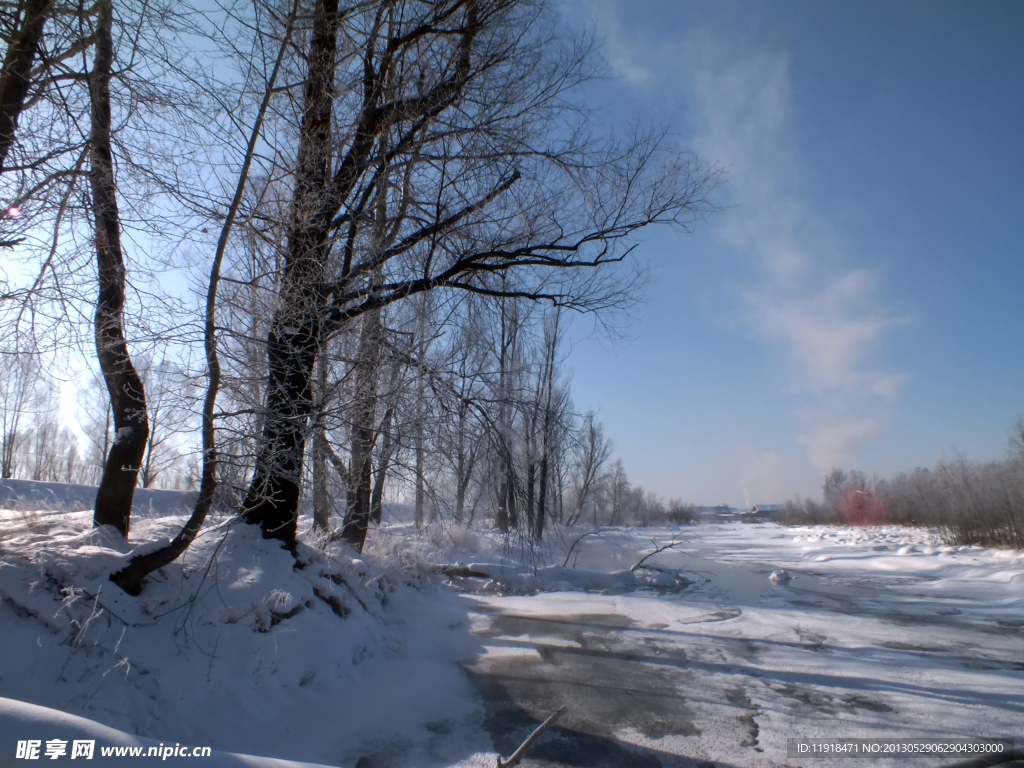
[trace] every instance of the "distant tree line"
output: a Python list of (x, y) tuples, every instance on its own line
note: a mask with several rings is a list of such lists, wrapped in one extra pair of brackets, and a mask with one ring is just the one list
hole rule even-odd
[(861, 472), (836, 469), (825, 479), (822, 502), (799, 500), (787, 502), (775, 518), (785, 524), (850, 524), (857, 525), (890, 524), (936, 528), (949, 543), (1024, 549), (1024, 422), (1018, 422), (1013, 446), (1006, 458), (998, 461), (975, 462), (963, 457), (939, 461), (932, 469), (920, 468), (885, 479), (870, 478)]
[[(16, 354), (6, 352), (0, 372), (0, 479), (17, 479), (90, 485), (98, 485), (114, 434), (109, 401), (99, 381), (79, 390), (73, 407), (77, 430), (71, 427), (61, 415), (60, 382), (51, 376), (39, 354), (24, 350)], [(145, 362), (141, 367), (150, 395), (152, 429), (148, 437), (139, 477), (140, 487), (179, 490), (195, 488), (194, 470), (190, 475), (188, 461), (193, 450), (186, 441), (192, 419), (180, 394), (188, 386), (170, 366), (152, 366)]]

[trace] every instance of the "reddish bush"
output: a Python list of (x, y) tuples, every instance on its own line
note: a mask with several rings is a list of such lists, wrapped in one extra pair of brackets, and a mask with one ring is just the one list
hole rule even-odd
[(882, 498), (873, 491), (850, 489), (845, 492), (840, 501), (839, 510), (844, 522), (848, 525), (870, 526), (884, 524), (886, 517), (886, 509)]

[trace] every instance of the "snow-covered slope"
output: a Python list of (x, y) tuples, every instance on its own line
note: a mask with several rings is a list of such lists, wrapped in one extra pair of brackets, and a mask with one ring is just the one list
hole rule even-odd
[[(173, 742), (162, 742), (126, 733), (88, 719), (45, 707), (0, 697), (0, 763), (7, 765), (18, 759), (20, 746), (21, 759), (89, 760), (88, 765), (100, 768), (125, 764), (125, 758), (141, 756), (159, 758), (161, 762), (174, 766), (186, 764), (195, 765), (198, 756), (206, 768), (328, 768), (314, 764), (199, 749), (196, 753), (192, 746)], [(76, 748), (76, 742), (82, 742), (82, 746)]]
[[(254, 527), (226, 522), (205, 531), (184, 559), (155, 573), (139, 598), (128, 596), (107, 580), (133, 549), (112, 528), (92, 529), (90, 512), (8, 513), (0, 526), (0, 695), (81, 715), (129, 734), (226, 751), (351, 766), (362, 756), (402, 755), (393, 765), (446, 765), (489, 746), (485, 736), (468, 745), (464, 736), (480, 730), (461, 721), (479, 719), (473, 696), (456, 661), (473, 656), (476, 639), (469, 634), (465, 608), (433, 578), (372, 564), (342, 547), (332, 554), (302, 546), (305, 567), (299, 569), (278, 542), (264, 540)], [(136, 519), (132, 535), (143, 542), (170, 537), (184, 516)]]
[[(39, 511), (44, 510), (59, 511), (91, 509), (94, 505), (97, 489), (93, 486), (12, 479), (0, 479), (0, 509), (7, 510)], [(138, 488), (133, 496), (133, 515), (158, 516), (193, 508), (198, 492)]]

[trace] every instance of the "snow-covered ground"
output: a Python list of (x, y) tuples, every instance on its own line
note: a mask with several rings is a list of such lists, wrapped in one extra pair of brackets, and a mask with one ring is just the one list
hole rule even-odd
[[(105, 529), (92, 530), (89, 512), (59, 512), (52, 503), (45, 512), (0, 512), (0, 698), (0, 749), (0, 765), (13, 764), (18, 740), (94, 738), (100, 746), (155, 743), (208, 746), (222, 753), (207, 765), (260, 765), (250, 755), (358, 768), (494, 766), (495, 753), (509, 754), (544, 716), (564, 703), (568, 710), (522, 766), (829, 765), (830, 760), (786, 758), (786, 738), (865, 737), (1024, 737), (1024, 552), (944, 546), (928, 531), (894, 528), (792, 528), (737, 524), (599, 532), (574, 543), (577, 531), (534, 551), (491, 534), (434, 528), (426, 537), (397, 522), (375, 533), (366, 555), (301, 548), (305, 568), (294, 569), (289, 554), (245, 525), (216, 520), (184, 559), (153, 577), (140, 598), (127, 597), (106, 579), (136, 544), (172, 535), (183, 514), (145, 514), (134, 519), (131, 545)], [(433, 564), (457, 565), (491, 577), (455, 576), (445, 585)], [(676, 545), (629, 569), (650, 551), (674, 541)]]

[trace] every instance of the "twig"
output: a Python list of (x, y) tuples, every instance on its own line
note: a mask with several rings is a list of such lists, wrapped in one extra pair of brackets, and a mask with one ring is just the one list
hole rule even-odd
[(523, 743), (507, 760), (503, 760), (499, 755), (497, 759), (497, 768), (514, 768), (525, 755), (525, 754), (546, 732), (554, 723), (566, 710), (566, 706), (563, 705), (555, 711), (542, 723), (536, 728), (533, 732)]
[(569, 558), (576, 547), (584, 538), (590, 535), (596, 535), (604, 532), (603, 528), (586, 532), (577, 538), (570, 547), (567, 553), (562, 568), (567, 567)]
[(640, 568), (645, 561), (651, 557), (665, 550), (676, 547), (683, 542), (681, 542), (674, 540), (670, 543), (656, 549), (645, 556), (631, 567), (630, 570), (632, 572)]
[(81, 643), (89, 627), (94, 619), (99, 615), (103, 613), (103, 609), (97, 610), (99, 603), (98, 599), (102, 586), (101, 585), (97, 592), (91, 612), (83, 624), (80, 626), (79, 631), (73, 642), (73, 647), (77, 648)]
[(128, 626), (137, 627), (154, 626), (155, 622), (146, 623), (130, 622), (123, 618), (98, 599), (101, 590), (97, 590), (95, 595), (90, 592), (86, 589), (82, 588), (82, 593), (88, 597), (93, 598), (96, 603), (107, 612), (107, 614), (121, 622), (126, 627)]

